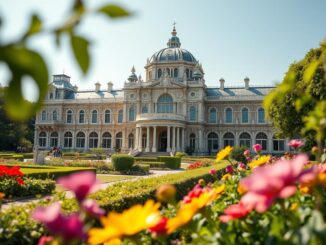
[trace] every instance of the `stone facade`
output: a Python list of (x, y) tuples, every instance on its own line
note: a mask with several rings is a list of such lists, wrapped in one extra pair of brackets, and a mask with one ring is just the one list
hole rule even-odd
[(38, 149), (46, 149), (59, 145), (64, 151), (86, 151), (92, 148), (101, 147), (110, 152), (119, 149), (124, 152), (134, 151), (151, 152), (165, 152), (190, 150), (198, 154), (205, 154), (214, 153), (227, 145), (245, 145), (249, 147), (256, 143), (262, 144), (265, 152), (279, 153), (287, 150), (286, 140), (274, 139), (272, 125), (265, 120), (264, 111), (261, 104), (264, 97), (273, 87), (251, 87), (249, 78), (244, 79), (243, 86), (234, 88), (226, 87), (224, 79), (220, 79), (218, 86), (211, 88), (205, 85), (204, 71), (201, 65), (189, 51), (180, 48), (181, 44), (174, 27), (171, 37), (168, 42), (168, 47), (157, 52), (145, 64), (146, 76), (144, 80), (136, 75), (134, 67), (122, 89), (113, 89), (113, 83), (109, 82), (106, 87), (102, 88), (100, 83), (95, 83), (95, 89), (80, 91), (77, 86), (73, 86), (70, 81), (70, 77), (64, 74), (54, 75), (44, 108), (36, 117), (35, 141)]

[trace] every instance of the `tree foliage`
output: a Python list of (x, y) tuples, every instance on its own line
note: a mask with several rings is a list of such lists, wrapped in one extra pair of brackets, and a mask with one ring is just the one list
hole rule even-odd
[[(48, 33), (54, 36), (56, 46), (61, 46), (61, 39), (63, 35), (68, 35), (70, 39), (70, 47), (77, 63), (83, 74), (88, 72), (91, 62), (91, 56), (89, 51), (89, 47), (91, 42), (87, 36), (81, 36), (76, 34), (76, 30), (86, 17), (93, 14), (98, 15), (103, 15), (111, 19), (129, 16), (131, 13), (119, 5), (113, 4), (105, 4), (95, 9), (91, 9), (86, 6), (82, 0), (74, 0), (73, 5), (67, 18), (62, 24), (50, 30), (46, 30), (43, 26), (43, 22), (39, 15), (35, 13), (31, 15), (29, 27), (17, 40), (7, 43), (0, 42), (0, 62), (6, 65), (10, 74), (10, 79), (8, 87), (5, 91), (4, 98), (4, 107), (9, 117), (14, 120), (21, 121), (29, 119), (36, 111), (40, 109), (47, 92), (49, 73), (47, 64), (42, 54), (29, 48), (28, 41), (31, 37), (44, 33)], [(21, 85), (24, 77), (28, 77), (35, 81), (39, 91), (39, 97), (35, 104), (26, 100), (23, 96)], [(0, 32), (1, 30), (1, 22), (0, 24)]]

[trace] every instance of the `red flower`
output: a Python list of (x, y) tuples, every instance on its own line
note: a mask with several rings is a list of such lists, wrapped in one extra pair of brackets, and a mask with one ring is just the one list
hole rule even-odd
[(149, 228), (149, 230), (152, 234), (157, 235), (163, 235), (167, 233), (167, 227), (166, 227), (168, 219), (167, 217), (162, 217), (162, 219), (154, 226)]
[(232, 220), (241, 218), (247, 215), (251, 210), (241, 202), (237, 204), (235, 204), (230, 206), (224, 210), (225, 215), (223, 215), (219, 217), (220, 221), (224, 222), (224, 223), (229, 221)]
[(23, 179), (21, 178), (17, 178), (16, 181), (19, 185), (24, 185), (25, 184)]

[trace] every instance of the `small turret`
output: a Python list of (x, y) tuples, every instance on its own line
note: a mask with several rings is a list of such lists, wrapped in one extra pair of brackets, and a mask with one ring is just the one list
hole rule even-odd
[(245, 85), (245, 89), (249, 89), (249, 83), (250, 79), (247, 77), (244, 78)]
[(138, 80), (137, 75), (135, 73), (136, 71), (134, 65), (131, 70), (131, 74), (128, 78), (128, 81), (131, 82), (137, 82)]
[(225, 80), (222, 78), (221, 77), (219, 81), (220, 83), (220, 90), (224, 90), (224, 88)]

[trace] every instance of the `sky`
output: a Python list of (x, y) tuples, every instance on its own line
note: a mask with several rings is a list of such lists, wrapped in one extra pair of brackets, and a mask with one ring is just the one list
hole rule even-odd
[[(306, 52), (311, 48), (318, 47), (321, 41), (326, 38), (326, 0), (320, 0), (200, 0), (120, 0), (115, 2), (102, 0), (87, 0), (86, 5), (93, 9), (105, 3), (118, 3), (134, 13), (132, 17), (118, 20), (111, 20), (101, 16), (89, 15), (77, 29), (77, 33), (81, 35), (87, 35), (91, 41), (91, 52), (92, 60), (90, 69), (86, 77), (82, 74), (72, 55), (67, 38), (63, 38), (61, 47), (57, 48), (54, 43), (54, 38), (47, 34), (33, 37), (28, 44), (31, 48), (41, 52), (44, 56), (49, 66), (50, 75), (64, 72), (71, 77), (72, 83), (82, 89), (93, 89), (94, 83), (99, 82), (104, 86), (107, 82), (112, 81), (115, 89), (122, 88), (125, 81), (130, 74), (131, 66), (135, 66), (137, 74), (144, 76), (144, 66), (148, 58), (157, 51), (166, 47), (167, 42), (171, 35), (173, 21), (176, 22), (177, 34), (181, 41), (181, 47), (191, 52), (202, 64), (205, 74), (206, 85), (210, 87), (219, 86), (219, 80), (222, 76), (226, 81), (224, 86), (244, 86), (243, 78), (249, 76), (251, 85), (260, 86), (270, 86), (281, 81), (290, 64), (303, 58)], [(52, 28), (59, 25), (66, 17), (73, 1), (65, 0), (0, 0), (0, 15), (4, 21), (0, 29), (0, 42), (5, 43), (18, 38), (27, 27), (29, 16), (34, 12), (40, 14), (46, 28)], [(25, 96), (30, 99), (38, 95), (32, 81), (26, 80), (23, 85)], [(0, 62), (0, 83), (5, 86), (9, 79), (7, 68)]]

